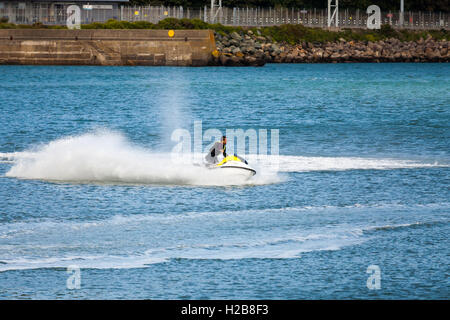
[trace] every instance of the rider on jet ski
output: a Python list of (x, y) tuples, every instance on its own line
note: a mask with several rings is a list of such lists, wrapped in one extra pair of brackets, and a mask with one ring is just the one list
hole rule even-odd
[[(218, 141), (214, 143), (214, 144), (209, 151), (205, 158), (207, 163), (210, 164), (216, 164), (220, 165), (230, 160), (239, 161), (248, 164), (248, 163), (245, 159), (240, 157), (235, 154), (233, 155), (235, 156), (228, 156), (226, 152), (226, 146), (227, 140), (226, 136), (222, 136), (222, 140), (220, 142)], [(221, 153), (223, 156), (222, 160), (219, 160), (219, 157)]]
[(205, 158), (207, 163), (212, 164), (216, 164), (220, 162), (218, 158), (218, 157), (221, 153), (225, 159), (227, 157), (226, 150), (226, 146), (227, 140), (226, 136), (222, 136), (222, 140), (219, 142), (220, 141), (215, 142), (211, 149), (209, 151)]

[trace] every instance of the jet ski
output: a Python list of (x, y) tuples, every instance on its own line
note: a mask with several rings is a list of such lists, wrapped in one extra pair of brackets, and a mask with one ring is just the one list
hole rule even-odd
[(219, 170), (219, 169), (229, 177), (234, 178), (246, 180), (250, 178), (256, 174), (256, 170), (249, 166), (246, 160), (236, 155), (229, 155), (220, 162), (216, 164), (208, 166), (210, 169)]

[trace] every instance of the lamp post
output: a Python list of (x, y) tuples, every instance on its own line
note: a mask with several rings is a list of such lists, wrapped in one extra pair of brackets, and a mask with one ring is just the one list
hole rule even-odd
[(399, 25), (402, 26), (403, 26), (404, 22), (404, 0), (400, 0), (400, 14)]
[(222, 6), (222, 0), (211, 0), (211, 4), (210, 19), (210, 23), (214, 23), (216, 21), (217, 15), (221, 12)]
[[(328, 17), (327, 21), (328, 27), (332, 27), (331, 26), (333, 19), (335, 20), (335, 27), (337, 28), (339, 24), (338, 21), (339, 17), (338, 0), (334, 0), (334, 4), (333, 5), (333, 0), (328, 0)], [(334, 9), (333, 12), (331, 12), (332, 8)]]

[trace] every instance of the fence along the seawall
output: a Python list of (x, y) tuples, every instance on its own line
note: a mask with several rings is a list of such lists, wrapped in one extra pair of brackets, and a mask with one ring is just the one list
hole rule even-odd
[[(293, 8), (232, 8), (224, 7), (213, 13), (209, 7), (199, 8), (168, 7), (160, 6), (111, 6), (111, 9), (99, 9), (81, 10), (81, 23), (103, 22), (112, 19), (134, 22), (135, 21), (145, 21), (156, 23), (165, 18), (196, 18), (211, 23), (220, 23), (225, 25), (246, 26), (267, 26), (287, 24), (299, 24), (310, 27), (327, 27), (327, 9), (313, 9), (305, 10)], [(19, 8), (4, 2), (0, 9), (0, 17), (7, 17), (9, 22), (15, 23), (28, 24), (39, 22), (46, 24), (54, 24), (65, 25), (67, 18), (67, 8), (70, 4), (59, 4), (57, 10), (49, 4), (32, 4), (26, 3), (25, 7)], [(421, 29), (449, 29), (450, 23), (450, 15), (442, 12), (404, 12), (404, 21), (402, 26), (400, 22), (400, 12), (382, 12), (382, 24), (391, 24), (394, 28)], [(366, 28), (367, 20), (366, 11), (360, 10), (351, 11), (340, 7), (338, 18), (339, 26), (343, 28)]]

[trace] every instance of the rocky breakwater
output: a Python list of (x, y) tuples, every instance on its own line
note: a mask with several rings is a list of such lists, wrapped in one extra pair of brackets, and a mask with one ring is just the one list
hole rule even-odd
[(270, 41), (267, 38), (254, 35), (250, 29), (246, 34), (238, 34), (237, 32), (233, 32), (229, 35), (215, 34), (216, 44), (217, 49), (213, 54), (215, 58), (214, 62), (219, 65), (228, 66), (263, 66), (267, 61), (265, 54), (264, 46)]
[(240, 34), (236, 32), (226, 35), (215, 34), (217, 50), (214, 54), (214, 64), (228, 66), (261, 66), (267, 63), (323, 63), (354, 62), (450, 62), (449, 40), (436, 40), (431, 37), (414, 41), (404, 42), (394, 38), (378, 41), (347, 41), (342, 38), (334, 42), (304, 42), (293, 45), (282, 43), (278, 43), (271, 38), (256, 34), (249, 30)]

